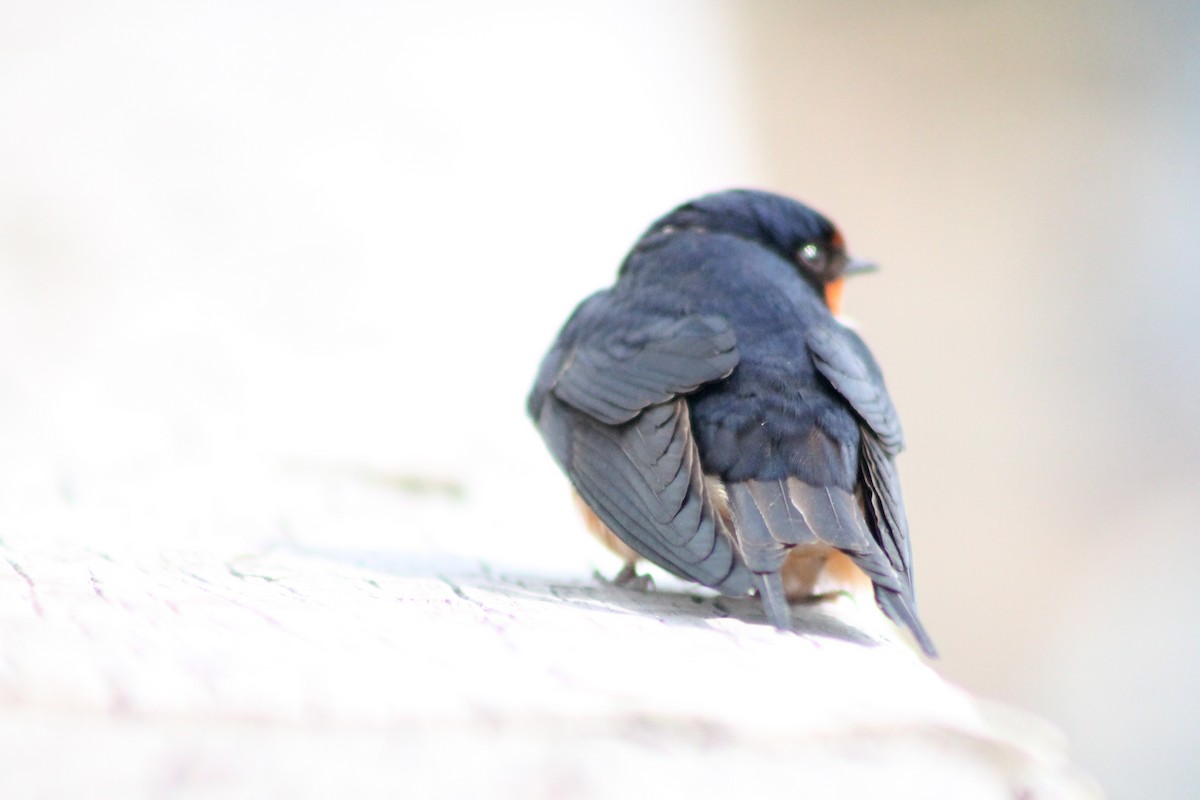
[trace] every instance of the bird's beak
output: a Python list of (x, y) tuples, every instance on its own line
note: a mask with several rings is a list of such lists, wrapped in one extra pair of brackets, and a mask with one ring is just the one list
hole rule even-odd
[(879, 269), (877, 264), (866, 260), (851, 258), (847, 258), (846, 264), (841, 275), (835, 280), (825, 285), (824, 292), (827, 305), (835, 316), (840, 315), (843, 290), (846, 277), (873, 272)]
[(848, 258), (843, 274), (846, 277), (879, 271), (879, 267), (876, 263), (862, 259)]

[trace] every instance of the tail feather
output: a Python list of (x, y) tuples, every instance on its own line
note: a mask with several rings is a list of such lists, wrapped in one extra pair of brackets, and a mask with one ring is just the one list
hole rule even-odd
[(772, 625), (781, 630), (790, 631), (792, 627), (790, 608), (788, 603), (779, 571), (755, 575), (756, 582), (765, 613)]
[(938, 653), (930, 637), (924, 628), (918, 617), (914, 606), (910, 600), (898, 593), (875, 584), (875, 594), (877, 602), (891, 620), (907, 627), (920, 647), (929, 658), (936, 658)]

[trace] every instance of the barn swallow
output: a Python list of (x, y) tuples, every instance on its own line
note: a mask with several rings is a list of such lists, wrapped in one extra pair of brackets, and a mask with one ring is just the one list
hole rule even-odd
[(595, 532), (631, 566), (641, 557), (680, 577), (737, 597), (757, 592), (769, 620), (780, 629), (791, 629), (790, 601), (812, 596), (816, 586), (869, 587), (885, 615), (908, 628), (927, 655), (935, 655), (933, 644), (919, 620), (913, 590), (909, 535), (894, 458), (904, 448), (900, 423), (877, 364), (860, 337), (837, 319), (844, 278), (873, 266), (848, 257), (842, 235), (828, 219), (795, 200), (762, 191), (734, 190), (704, 196), (676, 208), (651, 226), (624, 259), (614, 285), (585, 299), (569, 318), (541, 366), (527, 407), (550, 451), (572, 483)]

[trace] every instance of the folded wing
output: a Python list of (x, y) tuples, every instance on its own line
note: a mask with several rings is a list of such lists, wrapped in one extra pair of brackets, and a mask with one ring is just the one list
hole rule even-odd
[(544, 438), (584, 501), (621, 540), (646, 558), (673, 573), (732, 594), (744, 594), (753, 587), (751, 576), (738, 556), (728, 528), (718, 512), (709, 485), (704, 478), (684, 396), (701, 385), (728, 376), (737, 363), (736, 338), (725, 320), (712, 316), (688, 316), (678, 319), (644, 318), (624, 319), (624, 326), (604, 325), (605, 297), (589, 301), (587, 337), (576, 339), (571, 323), (547, 358), (528, 406)]

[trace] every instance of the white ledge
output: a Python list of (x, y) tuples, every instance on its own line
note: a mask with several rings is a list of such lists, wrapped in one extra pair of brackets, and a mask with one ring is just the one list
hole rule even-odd
[(581, 571), (556, 573), (447, 554), (402, 533), (406, 524), (442, 538), (448, 524), (488, 537), (486, 517), (429, 517), (421, 501), (378, 486), (349, 489), (327, 476), (296, 488), (285, 470), (257, 486), (260, 500), (234, 510), (200, 492), (205, 476), (124, 476), (93, 491), (48, 493), (0, 520), (0, 753), (1, 797), (263, 796), (594, 797), (618, 795), (972, 798), (1097, 797), (1099, 790), (1070, 764), (1053, 730), (1033, 718), (983, 705), (942, 679), (907, 647), (857, 627), (851, 600), (799, 607), (794, 634), (763, 625), (757, 601), (718, 599), (672, 585), (645, 593), (610, 586)]

